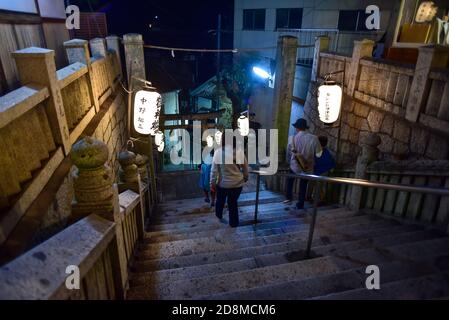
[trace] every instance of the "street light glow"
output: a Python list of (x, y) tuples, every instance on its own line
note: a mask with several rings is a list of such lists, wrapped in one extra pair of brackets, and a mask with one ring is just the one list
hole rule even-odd
[(253, 67), (253, 72), (260, 77), (264, 79), (266, 79), (270, 78), (270, 74), (265, 70), (259, 67)]

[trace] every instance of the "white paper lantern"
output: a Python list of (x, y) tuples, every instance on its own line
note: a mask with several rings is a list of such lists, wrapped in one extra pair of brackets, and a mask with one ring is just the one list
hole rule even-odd
[(134, 127), (136, 131), (140, 134), (147, 135), (155, 135), (159, 128), (159, 118), (161, 110), (161, 103), (162, 99), (160, 94), (154, 91), (139, 90), (135, 95), (134, 102)]
[(238, 120), (238, 127), (241, 135), (243, 136), (247, 136), (249, 133), (249, 120), (248, 118), (244, 116), (240, 116)]
[(214, 143), (214, 138), (211, 136), (207, 136), (206, 140), (208, 148), (209, 147), (213, 147)]
[(217, 145), (221, 145), (222, 137), (223, 132), (222, 134), (222, 132), (218, 130), (217, 132), (216, 130), (215, 136), (215, 140)]
[(415, 20), (417, 23), (421, 23), (428, 22), (432, 21), (436, 14), (437, 14), (438, 8), (433, 1), (425, 1), (420, 4), (420, 5), (417, 11)]
[(159, 131), (158, 130), (155, 134), (155, 142), (156, 146), (160, 146), (164, 141), (164, 136), (163, 132)]
[(336, 122), (338, 119), (340, 114), (342, 98), (342, 88), (333, 81), (328, 81), (319, 87), (318, 92), (318, 108), (320, 120), (325, 123), (330, 124)]
[(163, 152), (165, 147), (165, 144), (163, 140), (160, 145), (159, 145), (157, 149), (159, 153), (160, 152)]

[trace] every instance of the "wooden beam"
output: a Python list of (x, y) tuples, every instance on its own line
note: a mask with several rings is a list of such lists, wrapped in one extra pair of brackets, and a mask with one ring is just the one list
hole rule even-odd
[(25, 13), (20, 13), (3, 10), (0, 10), (0, 23), (11, 24), (40, 24), (42, 23), (42, 19), (39, 15), (35, 14)]
[(298, 97), (294, 96), (293, 95), (292, 100), (302, 105), (305, 105), (305, 100), (302, 99)]
[(178, 114), (165, 114), (160, 116), (161, 120), (161, 122), (163, 121), (190, 120), (200, 120), (198, 121), (212, 119), (220, 117), (224, 112), (226, 110), (222, 109), (217, 112), (204, 113), (200, 113)]
[[(192, 129), (193, 127), (193, 125), (168, 125), (164, 126), (160, 126), (160, 130), (165, 130), (182, 129)], [(216, 128), (217, 125), (215, 124), (205, 124), (207, 125), (202, 125), (202, 128), (211, 129)]]

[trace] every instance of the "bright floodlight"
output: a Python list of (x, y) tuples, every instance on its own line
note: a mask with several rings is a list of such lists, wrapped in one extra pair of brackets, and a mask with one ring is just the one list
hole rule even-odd
[(264, 79), (266, 79), (270, 78), (270, 74), (266, 71), (261, 68), (257, 67), (253, 67), (253, 72), (260, 77)]

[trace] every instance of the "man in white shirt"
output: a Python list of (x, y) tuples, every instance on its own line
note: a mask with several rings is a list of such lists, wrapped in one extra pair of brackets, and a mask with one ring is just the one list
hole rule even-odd
[[(296, 121), (293, 125), (296, 129), (296, 133), (288, 147), (288, 149), (290, 156), (290, 169), (292, 173), (298, 174), (302, 173), (313, 174), (315, 156), (319, 158), (323, 152), (318, 137), (306, 131), (309, 128), (306, 120), (301, 118)], [(298, 201), (296, 205), (297, 209), (303, 209), (304, 205), (308, 182), (306, 179), (300, 179), (300, 187)], [(287, 182), (287, 201), (292, 199), (292, 194), (294, 179), (289, 179)], [(298, 160), (296, 154), (299, 154), (303, 161), (302, 165)]]

